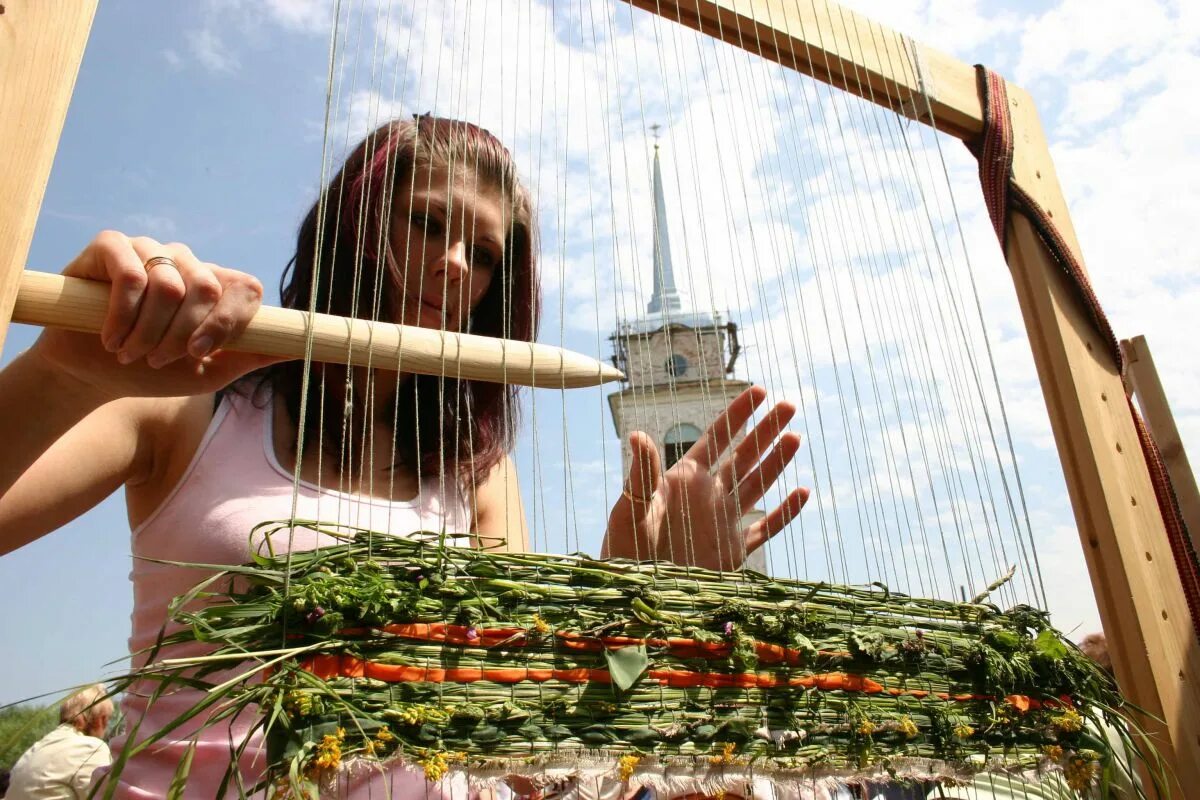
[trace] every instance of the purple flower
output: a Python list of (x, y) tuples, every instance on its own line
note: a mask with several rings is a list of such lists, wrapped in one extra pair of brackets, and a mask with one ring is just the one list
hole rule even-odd
[(478, 630), (473, 626), (469, 627), (466, 633), (468, 639), (474, 640), (478, 638)]
[(306, 617), (306, 622), (311, 625), (321, 619), (327, 612), (320, 606), (316, 606)]
[(732, 635), (734, 628), (734, 623), (731, 621), (726, 621), (724, 624), (724, 634), (727, 636)]

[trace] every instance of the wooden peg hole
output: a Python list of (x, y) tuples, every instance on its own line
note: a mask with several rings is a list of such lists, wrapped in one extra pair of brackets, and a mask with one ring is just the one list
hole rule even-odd
[(1163, 620), (1167, 620), (1168, 618), (1168, 614), (1166, 610), (1165, 609), (1161, 611), (1161, 615)]
[(1147, 561), (1152, 561), (1153, 559), (1152, 554), (1148, 551), (1144, 553)]
[(1040, 170), (1036, 170), (1035, 173), (1036, 177), (1040, 179), (1042, 176)]
[(1103, 392), (1102, 392), (1100, 396), (1103, 402), (1107, 402), (1107, 394)]
[(1089, 341), (1087, 342), (1086, 343), (1086, 348), (1089, 352), (1093, 351), (1093, 344)]
[(1132, 506), (1137, 506), (1137, 501), (1135, 497), (1131, 497), (1131, 502)]
[(1117, 453), (1122, 453), (1123, 449), (1120, 443), (1119, 442), (1115, 445)]

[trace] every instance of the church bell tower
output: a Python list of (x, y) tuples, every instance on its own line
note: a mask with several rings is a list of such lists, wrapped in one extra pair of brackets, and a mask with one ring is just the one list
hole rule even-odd
[[(671, 256), (658, 145), (656, 141), (653, 162), (654, 228), (652, 295), (644, 313), (631, 320), (620, 320), (612, 337), (614, 365), (625, 373), (626, 379), (621, 390), (608, 396), (614, 426), (622, 444), (623, 474), (628, 474), (632, 456), (628, 435), (639, 430), (649, 435), (657, 446), (665, 471), (683, 456), (728, 404), (751, 383), (731, 377), (740, 351), (736, 325), (719, 314), (693, 310), (677, 286)], [(761, 549), (747, 560), (745, 567), (765, 572), (765, 555)], [(745, 526), (764, 516), (760, 509), (746, 509), (742, 521)], [(736, 433), (735, 444), (746, 434), (744, 429)]]

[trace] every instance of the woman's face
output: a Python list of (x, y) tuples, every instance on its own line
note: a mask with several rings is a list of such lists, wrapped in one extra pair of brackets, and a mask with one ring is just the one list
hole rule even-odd
[(474, 171), (466, 167), (418, 166), (413, 179), (398, 187), (393, 201), (390, 246), (397, 275), (399, 320), (403, 324), (460, 331), (502, 267), (512, 210), (497, 186), (479, 181)]

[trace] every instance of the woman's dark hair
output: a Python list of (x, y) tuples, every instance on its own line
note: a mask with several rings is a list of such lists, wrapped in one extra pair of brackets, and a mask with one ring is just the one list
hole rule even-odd
[[(393, 197), (412, 187), (417, 167), (470, 170), (481, 184), (498, 189), (505, 201), (507, 231), (503, 261), (470, 318), (471, 333), (529, 341), (536, 337), (541, 295), (536, 268), (536, 230), (530, 197), (521, 183), (509, 152), (491, 133), (470, 123), (422, 115), (410, 120), (391, 121), (369, 134), (354, 150), (301, 223), (294, 258), (281, 279), (281, 300), (284, 307), (308, 310), (316, 286), (315, 310), (341, 316), (398, 321), (403, 300), (398, 262), (388, 253)], [(429, 475), (449, 475), (466, 484), (484, 477), (512, 448), (517, 426), (517, 388), (503, 384), (414, 374), (398, 390), (395, 433), (395, 463)], [(305, 414), (307, 431), (322, 431), (321, 446), (335, 459), (361, 434), (342, 424), (347, 372), (343, 365), (313, 364)], [(287, 362), (263, 370), (261, 376), (282, 399), (293, 423), (300, 418), (303, 362)], [(351, 402), (355, 426), (372, 423), (360, 397)], [(322, 407), (336, 410), (321, 427)]]

